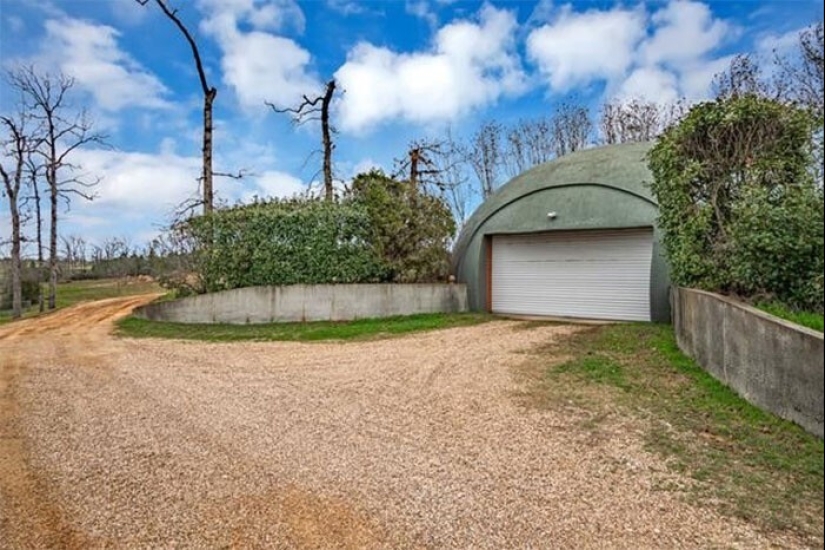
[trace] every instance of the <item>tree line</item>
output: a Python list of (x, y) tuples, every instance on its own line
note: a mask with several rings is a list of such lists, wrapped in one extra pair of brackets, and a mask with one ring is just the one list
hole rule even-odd
[[(87, 249), (77, 237), (63, 237), (59, 230), (60, 208), (75, 198), (92, 200), (97, 179), (86, 176), (73, 160), (75, 151), (87, 145), (105, 143), (105, 136), (95, 131), (87, 111), (73, 102), (74, 79), (67, 75), (38, 73), (34, 67), (20, 67), (7, 72), (6, 81), (19, 98), (12, 112), (0, 113), (2, 152), (0, 171), (11, 224), (9, 245), (11, 290), (14, 316), (19, 316), (22, 304), (22, 245), (35, 243), (38, 268), (47, 271), (48, 291), (40, 306), (54, 308), (56, 286), (61, 267), (91, 263), (99, 266), (108, 265), (114, 271), (140, 271), (126, 267), (128, 258), (183, 259), (190, 251), (191, 243), (177, 238), (174, 229), (152, 245), (134, 250), (109, 241)], [(485, 121), (469, 133), (447, 128), (442, 135), (411, 141), (383, 182), (402, 182), (415, 193), (434, 198), (448, 206), (459, 228), (475, 204), (491, 195), (510, 178), (547, 161), (595, 145), (654, 140), (688, 115), (691, 106), (684, 100), (666, 104), (639, 99), (611, 100), (595, 111), (572, 100), (558, 106), (551, 113), (506, 125), (494, 120)], [(821, 22), (801, 32), (796, 49), (789, 53), (776, 55), (766, 61), (747, 55), (737, 56), (726, 70), (714, 78), (713, 89), (716, 100), (753, 95), (813, 112), (812, 147), (818, 162), (810, 166), (822, 183), (823, 57), (823, 27)], [(245, 174), (213, 171), (213, 109), (219, 90), (208, 81), (195, 34), (167, 0), (135, 0), (148, 9), (153, 5), (159, 9), (189, 46), (203, 97), (202, 165), (198, 183), (200, 190), (198, 201), (181, 206), (179, 223), (199, 209), (207, 218), (215, 209), (214, 177), (240, 178)], [(346, 181), (336, 173), (334, 157), (337, 135), (334, 124), (335, 105), (341, 91), (331, 78), (314, 94), (306, 93), (294, 107), (282, 108), (266, 102), (276, 114), (288, 114), (296, 125), (312, 123), (318, 124), (322, 199), (336, 203), (352, 191), (353, 181)], [(32, 221), (35, 226), (33, 233), (22, 229)], [(167, 264), (156, 262), (158, 270)]]
[[(62, 74), (54, 75), (39, 73), (31, 66), (10, 70), (6, 75), (7, 84), (19, 99), (11, 112), (0, 114), (2, 158), (0, 173), (3, 185), (2, 192), (8, 205), (10, 224), (10, 276), (13, 317), (20, 317), (22, 307), (22, 247), (25, 242), (34, 240), (38, 266), (46, 266), (48, 285), (47, 296), (40, 296), (41, 310), (45, 304), (50, 310), (56, 307), (56, 289), (59, 272), (59, 213), (61, 204), (68, 206), (73, 198), (94, 199), (94, 187), (99, 180), (84, 174), (73, 160), (77, 150), (87, 145), (104, 143), (106, 137), (93, 130), (93, 124), (86, 110), (76, 108), (72, 102), (73, 78)], [(36, 228), (33, 240), (23, 234), (22, 228), (30, 217), (34, 218)], [(46, 204), (48, 221), (44, 220), (43, 200)]]

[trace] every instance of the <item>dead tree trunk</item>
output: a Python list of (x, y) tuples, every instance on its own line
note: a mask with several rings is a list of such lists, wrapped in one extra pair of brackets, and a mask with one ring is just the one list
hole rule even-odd
[[(202, 171), (200, 179), (202, 187), (203, 213), (207, 214), (211, 213), (214, 207), (213, 162), (213, 105), (217, 95), (217, 88), (209, 86), (199, 50), (193, 36), (177, 15), (177, 10), (170, 9), (165, 0), (154, 0), (168, 19), (174, 23), (186, 40), (191, 49), (204, 98), (203, 121)], [(135, 0), (141, 5), (145, 5), (151, 0)]]
[(12, 308), (12, 318), (17, 319), (22, 316), (22, 297), (21, 222), (19, 203), (21, 184), (29, 140), (24, 127), (26, 114), (22, 114), (20, 123), (5, 116), (0, 119), (9, 134), (9, 139), (4, 145), (5, 152), (12, 158), (13, 167), (10, 174), (0, 163), (0, 175), (3, 181), (5, 194), (7, 198), (12, 227), (11, 258)]
[(333, 146), (331, 134), (332, 131), (329, 118), (329, 113), (336, 86), (335, 79), (328, 81), (326, 86), (325, 93), (322, 100), (321, 119), (322, 127), (323, 164), (323, 171), (325, 195), (326, 200), (330, 201), (334, 200), (334, 194), (332, 168), (332, 152)]
[(42, 206), (40, 203), (40, 197), (39, 188), (35, 180), (33, 185), (34, 191), (36, 226), (37, 256), (37, 266), (41, 268), (44, 262), (43, 251), (42, 233), (43, 229), (42, 210)]
[(56, 309), (56, 293), (58, 278), (58, 204), (59, 194), (57, 176), (57, 168), (56, 133), (52, 115), (48, 119), (48, 132), (47, 136), (48, 156), (49, 161), (47, 166), (46, 177), (49, 188), (50, 218), (49, 249), (49, 278), (48, 301), (48, 309)]
[(412, 193), (417, 194), (423, 186), (425, 194), (436, 189), (440, 192), (446, 189), (441, 177), (445, 167), (438, 165), (437, 160), (444, 155), (444, 144), (439, 141), (420, 140), (411, 142), (404, 158), (396, 160), (396, 177), (409, 173), (408, 181)]
[(211, 88), (206, 91), (204, 99), (204, 123), (202, 157), (202, 174), (201, 178), (203, 183), (203, 210), (204, 214), (209, 214), (213, 211), (214, 205), (213, 168), (212, 170), (213, 158), (213, 104), (218, 92), (215, 88)]
[(409, 151), (410, 173), (410, 185), (413, 191), (416, 193), (419, 182), (419, 162), (421, 158), (421, 151), (419, 147), (414, 147)]
[(335, 197), (334, 190), (332, 160), (332, 154), (334, 147), (332, 136), (335, 131), (330, 122), (330, 111), (336, 88), (336, 83), (334, 79), (326, 82), (324, 94), (311, 98), (304, 95), (300, 104), (295, 108), (278, 109), (272, 102), (265, 102), (272, 110), (278, 113), (291, 113), (293, 124), (300, 125), (311, 120), (320, 120), (322, 133), (322, 145), (323, 163), (322, 168), (325, 200), (333, 201)]

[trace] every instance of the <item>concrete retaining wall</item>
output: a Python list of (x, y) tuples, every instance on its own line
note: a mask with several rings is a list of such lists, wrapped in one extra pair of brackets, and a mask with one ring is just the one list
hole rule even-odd
[(150, 304), (134, 311), (137, 316), (152, 320), (191, 323), (224, 323), (237, 324), (314, 321), (337, 321), (430, 313), (451, 313), (467, 311), (467, 290), (464, 284), (363, 284), (359, 285), (301, 285), (250, 287), (184, 298), (179, 300)]
[(715, 377), (733, 389), (754, 405), (798, 424), (811, 433), (823, 439), (823, 379), (825, 370), (824, 361), (823, 334), (786, 321), (719, 295), (691, 289), (680, 288), (673, 291), (673, 307), (674, 327), (679, 347)]

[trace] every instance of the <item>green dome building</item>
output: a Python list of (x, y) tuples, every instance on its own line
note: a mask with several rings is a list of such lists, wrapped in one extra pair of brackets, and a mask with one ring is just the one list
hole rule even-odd
[(668, 322), (670, 317), (668, 268), (660, 247), (660, 234), (656, 226), (658, 207), (647, 185), (653, 180), (645, 159), (652, 143), (631, 143), (583, 150), (530, 169), (499, 189), (480, 206), (465, 225), (454, 248), (454, 271), (458, 281), (467, 284), (470, 309), (515, 315)]

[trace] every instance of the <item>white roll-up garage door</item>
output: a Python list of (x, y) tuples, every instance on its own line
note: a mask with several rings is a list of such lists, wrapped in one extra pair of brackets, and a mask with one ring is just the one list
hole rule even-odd
[(650, 281), (653, 241), (653, 230), (645, 229), (602, 231), (564, 231), (540, 234), (495, 236), (492, 240), (492, 310), (496, 313), (524, 315), (555, 316), (616, 320), (650, 321)]

